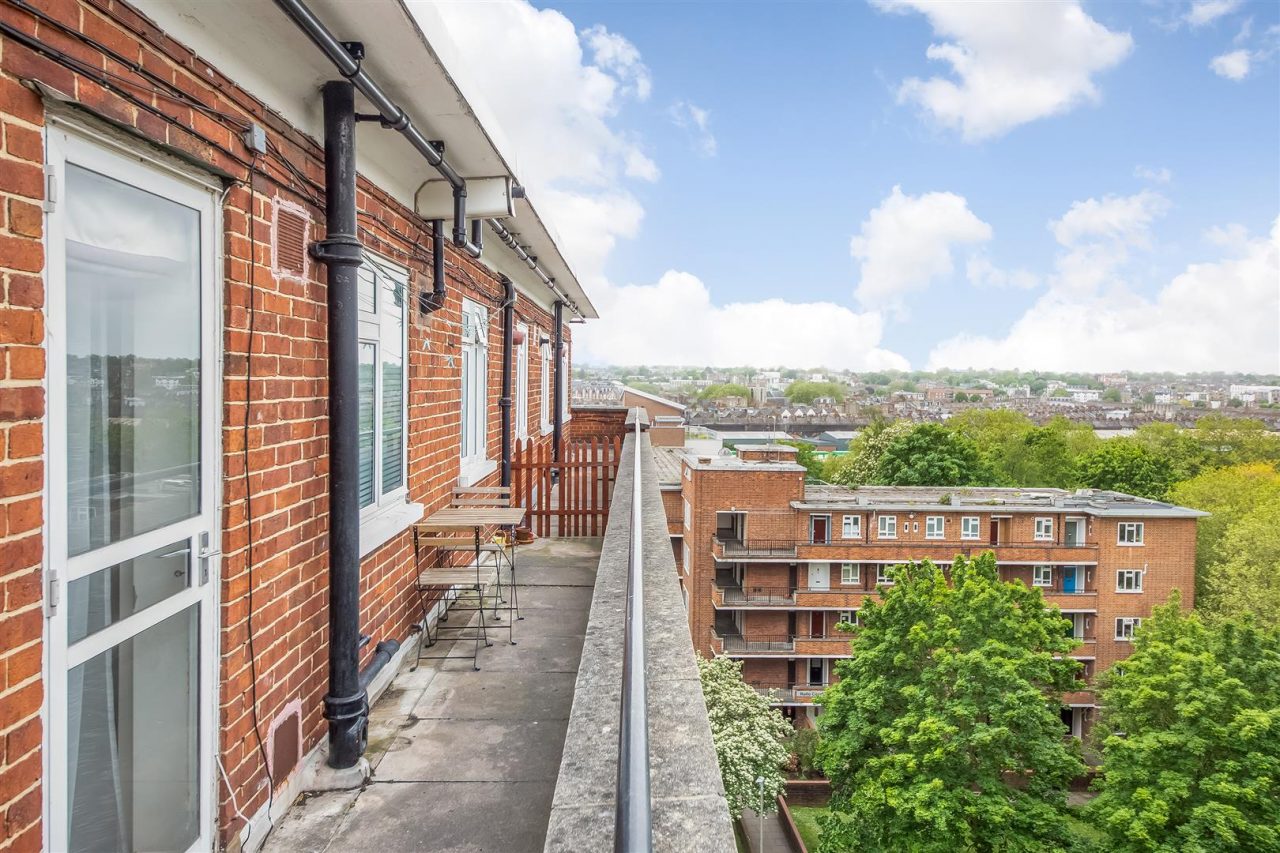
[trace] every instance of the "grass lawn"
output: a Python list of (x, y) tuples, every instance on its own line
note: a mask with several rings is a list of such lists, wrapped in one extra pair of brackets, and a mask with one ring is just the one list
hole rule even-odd
[(827, 809), (823, 807), (799, 806), (790, 806), (790, 811), (807, 849), (812, 852), (817, 849), (820, 831), (817, 822), (817, 817), (827, 813)]
[[(791, 806), (790, 811), (806, 847), (810, 852), (817, 849), (820, 831), (817, 822), (818, 816), (828, 813), (826, 807)], [(1071, 832), (1081, 840), (1094, 845), (1096, 849), (1104, 849), (1106, 837), (1079, 817), (1076, 808), (1068, 809), (1068, 821)]]

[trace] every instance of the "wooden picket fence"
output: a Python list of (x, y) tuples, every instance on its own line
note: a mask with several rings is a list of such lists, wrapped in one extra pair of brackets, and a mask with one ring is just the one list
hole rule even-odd
[(613, 488), (621, 458), (622, 440), (620, 436), (564, 441), (559, 461), (553, 460), (552, 448), (548, 443), (538, 447), (527, 441), (515, 441), (512, 457), (513, 502), (527, 510), (526, 525), (538, 537), (599, 537), (604, 535)]

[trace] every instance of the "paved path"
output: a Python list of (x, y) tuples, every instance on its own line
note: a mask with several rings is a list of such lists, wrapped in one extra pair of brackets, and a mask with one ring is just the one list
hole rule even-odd
[(750, 853), (798, 853), (798, 848), (784, 828), (783, 822), (777, 811), (766, 813), (763, 825), (763, 844), (761, 848), (761, 828), (759, 816), (755, 811), (745, 808), (740, 822)]
[(519, 559), (520, 603), (524, 619), (516, 623), (514, 646), (507, 643), (505, 630), (494, 634), (495, 646), (481, 650), (479, 673), (472, 670), (470, 660), (425, 662), (417, 672), (409, 673), (407, 664), (371, 711), (369, 757), (374, 770), (371, 782), (362, 790), (303, 795), (267, 840), (265, 853), (304, 851), (436, 851), (517, 853), (542, 851), (572, 701), (599, 556), (600, 540), (546, 540), (521, 549)]

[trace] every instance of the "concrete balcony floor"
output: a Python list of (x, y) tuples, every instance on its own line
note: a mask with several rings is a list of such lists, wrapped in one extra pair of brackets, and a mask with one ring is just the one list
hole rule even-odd
[(601, 540), (546, 539), (521, 548), (516, 560), (522, 620), (515, 623), (515, 645), (508, 644), (506, 627), (489, 631), (494, 646), (480, 649), (480, 671), (473, 671), (470, 658), (424, 661), (416, 672), (409, 672), (409, 659), (371, 711), (368, 757), (373, 768), (372, 779), (363, 789), (302, 795), (267, 839), (265, 853), (332, 850), (421, 851), (542, 851), (557, 780), (600, 555)]

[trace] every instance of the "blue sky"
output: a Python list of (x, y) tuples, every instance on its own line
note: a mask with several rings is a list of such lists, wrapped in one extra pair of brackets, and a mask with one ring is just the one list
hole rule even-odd
[[(580, 359), (601, 362), (765, 364), (854, 367), (943, 366), (1280, 371), (1280, 266), (1274, 224), (1280, 211), (1280, 3), (1190, 0), (1175, 3), (1023, 2), (930, 5), (924, 0), (878, 0), (874, 3), (562, 2), (491, 2), (482, 26), (460, 4), (445, 17), (480, 42), (505, 25), (529, 88), (523, 94), (571, 131), (588, 125), (595, 148), (567, 144), (531, 157), (535, 203), (548, 208), (605, 318), (580, 332)], [(479, 71), (475, 84), (516, 143), (551, 136), (545, 120), (529, 121), (496, 89), (511, 65)], [(605, 164), (584, 177), (572, 168), (584, 159)], [(564, 33), (576, 31), (577, 58)]]

